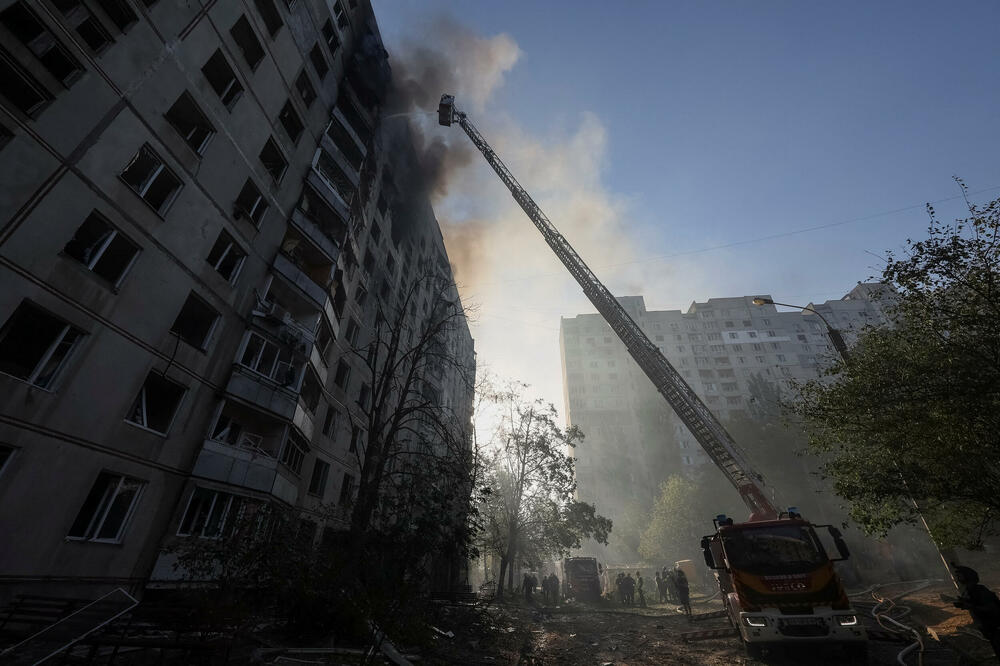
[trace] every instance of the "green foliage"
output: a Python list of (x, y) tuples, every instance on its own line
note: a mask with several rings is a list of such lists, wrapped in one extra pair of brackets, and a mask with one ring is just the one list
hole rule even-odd
[(650, 514), (650, 520), (640, 539), (639, 552), (645, 561), (653, 563), (672, 562), (684, 559), (699, 560), (700, 537), (712, 532), (712, 518), (721, 513), (740, 517), (747, 512), (734, 489), (724, 493), (719, 483), (721, 476), (715, 468), (706, 467), (690, 478), (677, 475), (670, 476), (661, 486), (659, 494)]
[(931, 221), (926, 240), (908, 241), (905, 255), (890, 255), (881, 280), (897, 293), (884, 300), (893, 325), (866, 330), (852, 351), (850, 362), (837, 362), (822, 379), (800, 385), (791, 408), (807, 421), (811, 448), (827, 457), (823, 470), (832, 477), (836, 492), (850, 503), (851, 516), (869, 533), (883, 534), (896, 525), (917, 520), (914, 498), (941, 545), (979, 546), (985, 536), (997, 533), (1000, 510), (1000, 247), (1000, 199), (980, 208), (970, 205), (970, 217), (952, 224), (940, 224), (929, 207)]
[(593, 505), (575, 501), (574, 459), (565, 454), (584, 436), (577, 428), (561, 429), (558, 424), (558, 414), (554, 406), (538, 400), (528, 401), (521, 397), (520, 386), (493, 392), (502, 414), (493, 440), (497, 443), (495, 452), (485, 463), (485, 483), (491, 490), (482, 495), (477, 509), (481, 522), (479, 545), (485, 552), (494, 554), (501, 560), (498, 593), (502, 596), (502, 584), (506, 570), (521, 562), (537, 564), (549, 558), (567, 554), (588, 537), (606, 544), (612, 525), (610, 520), (597, 514)]

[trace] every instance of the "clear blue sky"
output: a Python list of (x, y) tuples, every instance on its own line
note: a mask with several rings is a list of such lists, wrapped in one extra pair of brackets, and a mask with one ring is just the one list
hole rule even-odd
[[(1000, 38), (1000, 2), (976, 2), (472, 2), (376, 0), (376, 14), (390, 50), (403, 34), (419, 38), (419, 26), (429, 17), (446, 14), (485, 36), (507, 32), (524, 53), (493, 102), (529, 130), (540, 134), (584, 110), (597, 114), (609, 132), (608, 188), (632, 200), (635, 230), (651, 255), (661, 255), (876, 214), (957, 194), (951, 175), (963, 176), (973, 191), (1000, 185)], [(747, 284), (745, 277), (734, 283), (777, 293), (831, 295), (866, 277), (878, 261), (863, 252), (898, 247), (907, 235), (920, 234), (927, 220), (921, 209), (750, 246), (767, 266)], [(940, 205), (946, 218), (961, 213), (955, 206)], [(974, 197), (1000, 196), (1000, 189)]]

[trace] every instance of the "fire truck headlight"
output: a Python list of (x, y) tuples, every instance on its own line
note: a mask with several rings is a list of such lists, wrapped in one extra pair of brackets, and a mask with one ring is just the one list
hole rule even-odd
[(835, 617), (839, 625), (844, 626), (853, 626), (858, 624), (858, 620), (856, 615), (839, 615)]
[(745, 616), (744, 621), (748, 626), (755, 627), (763, 627), (767, 626), (767, 621), (766, 617), (760, 616)]

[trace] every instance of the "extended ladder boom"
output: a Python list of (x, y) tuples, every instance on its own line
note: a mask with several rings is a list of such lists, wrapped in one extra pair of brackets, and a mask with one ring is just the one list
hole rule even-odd
[(517, 202), (542, 234), (546, 242), (580, 285), (587, 297), (623, 342), (630, 354), (713, 461), (740, 493), (750, 510), (752, 518), (777, 518), (777, 512), (759, 484), (760, 480), (740, 454), (732, 438), (714, 415), (635, 322), (612, 294), (601, 282), (528, 194), (464, 113), (455, 109), (453, 96), (443, 94), (439, 108), (439, 123), (449, 127), (454, 121), (460, 125), (510, 191)]

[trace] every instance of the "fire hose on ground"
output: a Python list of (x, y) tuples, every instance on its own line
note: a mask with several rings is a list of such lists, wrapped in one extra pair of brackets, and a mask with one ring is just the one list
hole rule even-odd
[[(905, 660), (913, 651), (918, 650), (918, 665), (922, 666), (924, 649), (923, 638), (919, 631), (915, 628), (898, 621), (911, 613), (911, 609), (907, 606), (895, 603), (906, 596), (927, 587), (938, 580), (934, 579), (919, 580), (877, 585), (873, 585), (864, 590), (852, 593), (848, 596), (855, 597), (868, 594), (876, 601), (870, 610), (871, 617), (885, 630), (894, 633), (904, 634), (909, 633), (916, 639), (897, 654), (897, 662), (902, 666), (908, 666)], [(892, 596), (880, 596), (879, 591), (883, 588), (902, 584), (910, 584), (914, 586)], [(866, 605), (870, 602), (855, 602), (856, 606)]]

